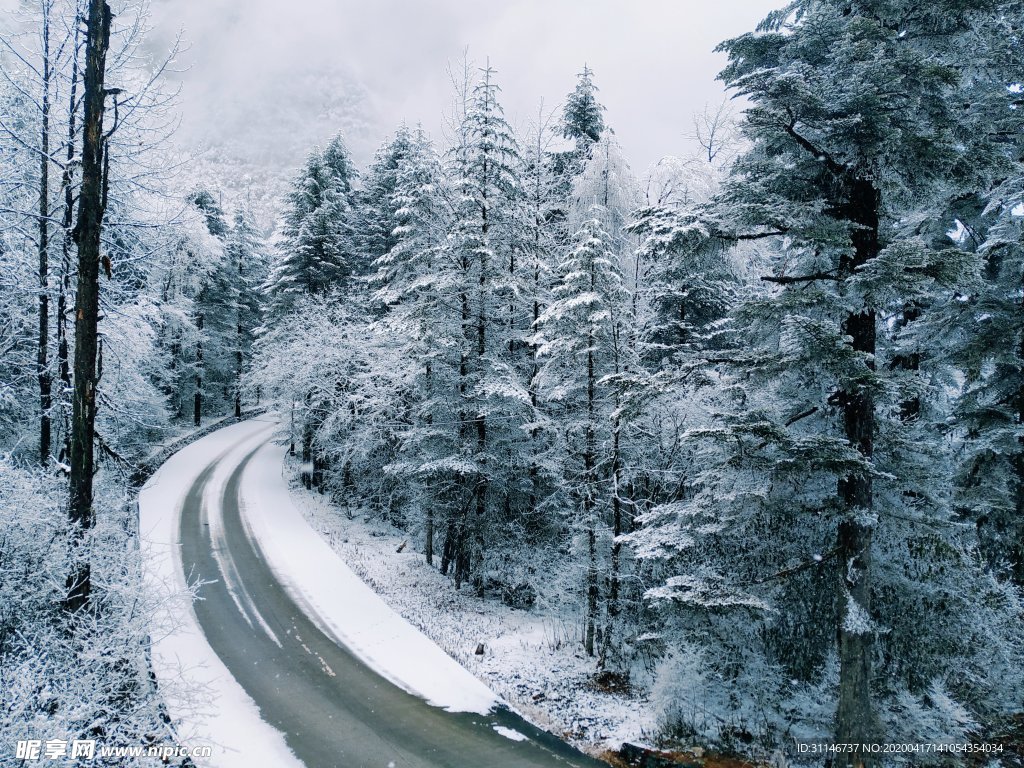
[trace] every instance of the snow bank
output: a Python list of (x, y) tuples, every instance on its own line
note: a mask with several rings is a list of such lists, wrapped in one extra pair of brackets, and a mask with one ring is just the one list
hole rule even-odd
[[(258, 765), (272, 765), (276, 768), (301, 768), (302, 764), (287, 747), (283, 734), (262, 720), (257, 706), (235, 680), (208, 643), (199, 626), (188, 595), (181, 564), (178, 528), (182, 504), (188, 491), (201, 472), (219, 458), (237, 458), (271, 436), (275, 423), (268, 416), (229, 426), (203, 438), (173, 455), (140, 491), (140, 532), (146, 587), (155, 595), (173, 591), (164, 603), (164, 610), (151, 628), (153, 666), (168, 710), (184, 743), (190, 747), (209, 745), (214, 749), (211, 759), (196, 759), (197, 765), (221, 768), (251, 768)], [(208, 493), (221, 492), (228, 472), (222, 470), (214, 473)], [(233, 462), (225, 461), (223, 467), (233, 466)]]
[[(513, 609), (496, 600), (477, 598), (470, 590), (454, 591), (450, 579), (428, 564), (407, 531), (400, 531), (362, 509), (341, 510), (324, 495), (304, 489), (297, 481), (298, 464), (290, 461), (287, 466), (292, 502), (339, 557), (397, 613), (431, 639), (528, 720), (550, 732), (560, 734), (585, 751), (595, 753), (620, 747), (624, 742), (641, 742), (657, 728), (656, 714), (647, 694), (646, 681), (639, 681), (631, 695), (606, 693), (593, 688), (594, 660), (582, 654), (579, 598), (545, 586), (537, 606), (528, 611)], [(484, 656), (474, 653), (479, 643), (486, 647)]]
[(354, 574), (294, 506), (284, 474), (284, 448), (268, 442), (255, 455), (241, 478), (242, 518), (278, 578), (320, 628), (394, 684), (447, 711), (485, 714), (501, 702), (490, 689), (398, 614)]

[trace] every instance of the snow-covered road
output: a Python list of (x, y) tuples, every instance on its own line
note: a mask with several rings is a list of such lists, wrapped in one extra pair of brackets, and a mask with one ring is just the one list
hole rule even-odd
[(600, 765), (509, 712), (486, 687), (391, 610), (345, 566), (292, 506), (282, 471), (284, 448), (273, 443), (274, 419), (268, 416), (226, 427), (174, 454), (140, 494), (141, 524), (150, 588), (158, 591), (200, 581), (199, 598), (192, 606), (181, 594), (168, 599), (165, 625), (153, 628), (153, 663), (173, 716), (188, 745), (213, 744), (215, 756), (207, 763), (218, 768), (391, 766), (493, 768)]

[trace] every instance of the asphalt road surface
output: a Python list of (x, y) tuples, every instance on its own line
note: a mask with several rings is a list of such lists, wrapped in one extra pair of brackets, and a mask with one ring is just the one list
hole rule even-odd
[[(277, 579), (243, 523), (239, 494), (244, 471), (255, 450), (238, 459), (223, 455), (204, 469), (187, 493), (181, 515), (182, 564), (190, 581), (203, 581), (195, 607), (199, 623), (212, 648), (260, 709), (263, 719), (284, 733), (289, 747), (308, 768), (594, 768), (608, 768), (502, 707), (486, 715), (448, 713), (393, 685), (316, 627)], [(222, 497), (204, 500), (205, 489), (218, 466), (227, 461), (235, 462)], [(223, 529), (215, 541), (211, 535), (209, 502), (220, 504)], [(511, 729), (528, 738), (516, 742), (495, 731), (495, 726)], [(253, 621), (253, 608), (268, 625), (278, 642)], [(239, 599), (239, 585), (246, 595)], [(226, 584), (235, 586), (234, 596)], [(228, 580), (221, 567), (230, 571)]]

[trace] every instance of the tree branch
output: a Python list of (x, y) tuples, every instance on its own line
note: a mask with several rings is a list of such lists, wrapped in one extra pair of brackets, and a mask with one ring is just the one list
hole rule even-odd
[(847, 176), (849, 173), (849, 169), (837, 161), (827, 152), (818, 148), (795, 130), (796, 122), (796, 118), (791, 114), (792, 122), (785, 126), (785, 131), (797, 144), (808, 152), (812, 154), (818, 159), (824, 162), (829, 169), (838, 176)]
[(817, 281), (822, 280), (830, 280), (837, 281), (842, 279), (834, 273), (822, 273), (820, 272), (807, 275), (789, 276), (762, 276), (760, 279), (765, 282), (780, 284), (788, 284)]
[(747, 241), (770, 238), (772, 237), (784, 236), (789, 233), (785, 230), (780, 230), (778, 231), (772, 231), (757, 233), (749, 233), (733, 235), (729, 238), (738, 241)]
[(779, 579), (786, 578), (813, 567), (821, 565), (837, 555), (840, 550), (837, 547), (822, 555), (793, 567), (785, 569), (776, 573), (763, 578), (750, 581), (739, 585), (741, 587), (747, 587), (762, 584)]
[(790, 418), (790, 419), (785, 422), (785, 427), (789, 427), (803, 419), (808, 417), (818, 412), (819, 408), (815, 406)]

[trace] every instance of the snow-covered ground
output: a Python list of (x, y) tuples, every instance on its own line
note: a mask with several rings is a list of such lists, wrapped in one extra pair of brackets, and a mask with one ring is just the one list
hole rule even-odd
[[(618, 748), (624, 741), (641, 741), (655, 726), (647, 700), (600, 692), (591, 686), (595, 660), (586, 658), (578, 641), (579, 625), (559, 611), (536, 608), (527, 611), (510, 608), (495, 600), (485, 600), (465, 592), (455, 592), (450, 580), (428, 565), (406, 533), (365, 515), (344, 512), (319, 493), (308, 491), (297, 480), (298, 465), (286, 464), (294, 503), (341, 558), (400, 615), (419, 629), (535, 724), (564, 736), (579, 747), (593, 753)], [(481, 642), (486, 652), (481, 656), (474, 653)]]

